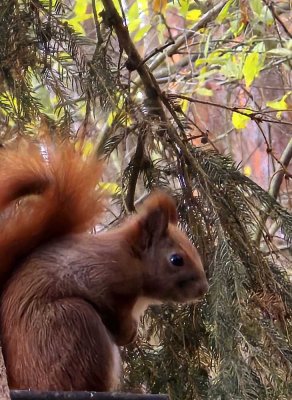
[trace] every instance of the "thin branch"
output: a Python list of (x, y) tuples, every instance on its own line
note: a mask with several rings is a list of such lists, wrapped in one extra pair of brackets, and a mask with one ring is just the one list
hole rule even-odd
[(143, 63), (145, 63), (157, 54), (160, 53), (164, 52), (163, 51), (174, 43), (173, 40), (172, 41), (167, 43), (160, 47), (155, 48), (149, 55), (144, 58)]
[[(173, 45), (171, 46), (165, 51), (157, 56), (154, 61), (150, 65), (148, 70), (153, 71), (168, 57), (170, 57), (176, 53), (180, 46), (184, 44), (186, 40), (195, 35), (193, 34), (206, 26), (206, 24), (215, 19), (227, 2), (226, 0), (222, 0), (216, 5), (202, 16), (199, 21), (198, 21), (186, 32), (176, 38)], [(140, 86), (142, 80), (140, 76), (135, 79), (134, 83), (137, 88)]]
[(290, 140), (285, 148), (279, 161), (280, 161), (280, 166), (274, 175), (271, 181), (269, 190), (269, 194), (276, 199), (279, 193), (280, 188), (283, 178), (285, 175), (285, 171), (289, 164), (292, 158), (292, 139), (290, 139)]
[[(292, 139), (290, 139), (279, 160), (280, 166), (273, 176), (270, 184), (269, 193), (272, 197), (276, 199), (279, 193), (281, 184), (283, 179), (285, 175), (285, 170), (287, 169), (290, 162), (292, 158)], [(262, 231), (261, 227), (264, 226), (268, 218), (270, 209), (268, 207), (263, 210), (263, 216), (258, 229), (255, 235), (255, 240), (257, 244), (259, 244), (262, 236)]]
[(211, 9), (203, 15), (201, 16), (200, 20), (195, 23), (185, 34), (185, 32), (176, 39), (174, 44), (170, 47), (169, 47), (167, 51), (162, 54), (159, 54), (155, 60), (151, 63), (149, 67), (151, 71), (155, 70), (166, 58), (171, 56), (176, 53), (180, 46), (188, 39), (194, 35), (194, 33), (205, 27), (206, 24), (215, 19), (227, 2), (226, 0), (221, 1)]
[(97, 41), (98, 45), (102, 45), (100, 44), (104, 41), (103, 40), (100, 27), (96, 10), (96, 4), (95, 0), (92, 0), (92, 8), (94, 19), (95, 27), (96, 31)]
[[(170, 94), (169, 96), (174, 98), (178, 98), (189, 101), (189, 102), (203, 104), (220, 108), (233, 112), (237, 112), (237, 113), (242, 115), (247, 116), (252, 120), (256, 120), (260, 123), (261, 122), (266, 122), (285, 125), (292, 126), (291, 122), (284, 121), (280, 121), (275, 119), (269, 119), (262, 116), (262, 114), (267, 114), (267, 111), (258, 111), (245, 107), (231, 107), (221, 104), (214, 102), (207, 101), (203, 100), (195, 99), (191, 97), (179, 94)], [(288, 110), (282, 110), (286, 112)], [(280, 110), (275, 110), (278, 111), (282, 111)]]
[(142, 166), (144, 162), (144, 153), (145, 133), (143, 132), (138, 136), (136, 149), (133, 157), (131, 161), (132, 165), (132, 172), (129, 179), (128, 188), (127, 193), (125, 199), (125, 205), (128, 212), (135, 212), (135, 192), (138, 179)]
[(285, 32), (288, 36), (290, 38), (292, 38), (292, 36), (288, 29), (281, 19), (279, 17), (277, 14), (271, 1), (263, 0), (263, 1), (269, 9), (270, 10), (272, 14), (274, 19), (281, 25)]

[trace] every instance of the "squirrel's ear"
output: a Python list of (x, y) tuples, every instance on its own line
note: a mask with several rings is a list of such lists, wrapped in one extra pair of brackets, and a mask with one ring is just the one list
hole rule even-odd
[(170, 223), (177, 224), (177, 213), (174, 200), (168, 195), (162, 192), (155, 192), (146, 199), (137, 215), (137, 219), (139, 230), (138, 236), (136, 239), (143, 249), (148, 248), (153, 244), (157, 243), (167, 232), (168, 224)]

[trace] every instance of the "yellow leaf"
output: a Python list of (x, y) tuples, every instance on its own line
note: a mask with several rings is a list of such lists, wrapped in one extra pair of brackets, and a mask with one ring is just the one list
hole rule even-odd
[(152, 25), (148, 24), (147, 25), (138, 30), (138, 31), (134, 37), (134, 41), (137, 42), (143, 38), (147, 33), (150, 30), (151, 26)]
[(99, 184), (100, 188), (106, 191), (110, 194), (113, 195), (118, 194), (121, 190), (120, 186), (113, 182), (100, 182)]
[(243, 74), (246, 82), (246, 86), (249, 87), (255, 78), (256, 77), (257, 77), (259, 73), (261, 68), (261, 64), (260, 60), (259, 53), (254, 52), (247, 55), (243, 66)]
[(140, 24), (140, 20), (138, 19), (134, 20), (131, 20), (128, 24), (128, 28), (130, 33), (132, 33), (137, 29), (139, 28)]
[(266, 102), (266, 105), (271, 108), (276, 110), (280, 110), (276, 115), (276, 116), (278, 119), (280, 118), (282, 113), (281, 110), (286, 110), (289, 108), (287, 103), (286, 100), (288, 96), (292, 93), (291, 91), (288, 91), (280, 100), (270, 101)]
[(180, 15), (181, 15), (185, 18), (186, 15), (188, 11), (189, 7), (190, 3), (189, 5), (189, 0), (180, 0), (179, 3), (179, 11)]
[(215, 20), (216, 22), (220, 23), (224, 21), (228, 14), (229, 9), (234, 0), (229, 0), (224, 6), (220, 12)]
[(185, 100), (182, 100), (181, 104), (181, 108), (184, 113), (186, 113), (188, 108), (189, 102), (190, 101), (188, 101), (184, 99)]
[[(238, 129), (244, 129), (249, 121), (250, 121), (250, 117), (248, 115), (244, 115), (237, 112), (233, 112), (232, 117), (232, 122), (235, 128)], [(246, 112), (246, 110), (243, 111)]]
[(92, 152), (94, 147), (92, 142), (87, 141), (83, 146), (83, 155), (85, 156), (89, 156)]
[(135, 1), (130, 8), (128, 12), (127, 18), (130, 23), (133, 20), (137, 19), (139, 16), (139, 12), (138, 3)]
[(87, 6), (88, 6), (87, 1), (81, 0), (76, 0), (75, 2), (74, 11), (76, 16), (81, 16), (86, 14)]
[[(122, 16), (121, 6), (120, 4), (120, 0), (113, 0), (114, 5), (116, 9), (120, 16)], [(97, 0), (97, 4), (101, 3), (102, 5), (102, 2), (98, 1)]]
[(250, 166), (249, 165), (247, 165), (245, 166), (244, 167), (243, 171), (244, 175), (245, 175), (249, 177), (251, 176), (252, 170)]
[(212, 96), (213, 94), (212, 90), (202, 87), (198, 87), (196, 90), (196, 93), (203, 96)]
[(196, 22), (200, 17), (202, 13), (201, 12), (201, 11), (197, 9), (193, 9), (193, 10), (188, 11), (185, 18), (188, 20), (193, 21), (191, 22)]
[(82, 154), (86, 157), (89, 156), (92, 152), (94, 148), (93, 143), (89, 141), (85, 141), (85, 142), (78, 140), (75, 144), (75, 146), (76, 150), (80, 150), (81, 147)]
[(167, 0), (154, 0), (153, 3), (153, 11), (157, 13), (160, 13), (164, 14), (167, 4)]
[(283, 110), (287, 110), (288, 108), (288, 106), (285, 100), (281, 99), (280, 101), (269, 101), (265, 104), (269, 107), (275, 109)]

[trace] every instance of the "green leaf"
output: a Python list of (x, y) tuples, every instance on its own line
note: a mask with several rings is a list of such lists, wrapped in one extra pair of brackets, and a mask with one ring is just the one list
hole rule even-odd
[[(237, 129), (243, 129), (248, 125), (246, 124), (250, 121), (250, 117), (248, 115), (244, 115), (237, 112), (233, 112), (232, 115), (232, 120), (233, 126)], [(246, 114), (252, 113), (252, 112), (248, 110), (244, 110), (242, 111)]]
[(208, 55), (210, 42), (211, 36), (211, 32), (208, 33), (210, 34), (208, 34), (204, 48), (204, 57), (206, 58)]
[(199, 74), (198, 79), (200, 83), (203, 83), (209, 78), (215, 74), (216, 74), (220, 71), (219, 68), (214, 68), (214, 67), (210, 70), (209, 70), (205, 67), (201, 69)]
[(288, 57), (288, 58), (292, 57), (292, 50), (285, 48), (279, 48), (275, 49), (272, 49), (266, 52), (268, 53), (277, 56), (284, 57)]
[(255, 52), (254, 52), (247, 55), (243, 66), (243, 75), (245, 79), (246, 85), (248, 87), (250, 86), (254, 79), (258, 76), (262, 66), (262, 64), (260, 61), (259, 53)]
[(287, 49), (292, 50), (292, 39), (288, 39), (290, 40), (287, 40), (285, 44)]
[(137, 20), (139, 17), (139, 9), (138, 4), (135, 0), (132, 5), (128, 11), (127, 16), (128, 23), (131, 23), (133, 21), (137, 21)]
[(75, 0), (74, 12), (76, 16), (81, 17), (85, 15), (87, 10), (88, 2), (83, 0)]
[(134, 41), (137, 42), (143, 38), (147, 33), (150, 30), (151, 26), (152, 25), (148, 24), (146, 25), (140, 29), (139, 30), (135, 36), (134, 37)]
[(134, 20), (132, 20), (132, 21), (128, 23), (128, 29), (130, 33), (132, 33), (138, 29), (140, 25), (140, 20), (138, 19)]
[(180, 14), (184, 17), (185, 17), (188, 11), (189, 7), (189, 0), (180, 0), (179, 4), (180, 4), (179, 10), (178, 8)]
[(262, 13), (262, 20), (267, 24), (265, 25), (271, 26), (273, 25), (275, 21), (272, 13), (270, 9), (265, 5), (263, 8)]
[(220, 71), (223, 74), (228, 78), (242, 79), (242, 64), (238, 58), (233, 56), (232, 58), (225, 62)]
[(77, 33), (81, 33), (79, 34), (85, 35), (85, 31), (83, 27), (78, 18), (73, 18), (71, 19), (70, 20), (70, 25), (74, 30)]
[(242, 32), (245, 27), (245, 25), (243, 22), (239, 24), (238, 23), (235, 29), (233, 31), (234, 37), (238, 37)]
[(260, 17), (262, 12), (263, 6), (262, 0), (249, 0), (249, 3), (252, 10), (254, 14), (255, 14), (259, 17)]
[(215, 20), (218, 23), (222, 23), (226, 18), (228, 14), (229, 9), (231, 5), (234, 1), (235, 0), (229, 0), (222, 9)]

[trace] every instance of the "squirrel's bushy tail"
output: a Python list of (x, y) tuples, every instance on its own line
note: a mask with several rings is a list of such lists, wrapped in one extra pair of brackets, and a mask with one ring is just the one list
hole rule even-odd
[(66, 234), (82, 232), (94, 227), (103, 208), (103, 195), (101, 190), (96, 189), (102, 173), (102, 163), (93, 157), (84, 159), (80, 151), (76, 150), (74, 145), (68, 141), (55, 145), (47, 139), (37, 143), (27, 140), (20, 140), (17, 144), (0, 150), (0, 284), (11, 271), (19, 258), (25, 256), (38, 246), (49, 240)]

